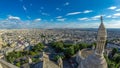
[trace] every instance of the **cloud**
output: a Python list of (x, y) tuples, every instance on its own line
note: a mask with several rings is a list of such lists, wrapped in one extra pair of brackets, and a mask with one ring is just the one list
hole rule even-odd
[(120, 17), (120, 13), (117, 13), (110, 15), (104, 17), (109, 18), (116, 18)]
[(33, 21), (35, 22), (39, 22), (43, 19), (40, 18), (38, 18)]
[(58, 16), (56, 17), (57, 19), (55, 20), (63, 22), (64, 20), (65, 22), (65, 18), (62, 18), (62, 16)]
[(91, 20), (96, 20), (100, 19), (101, 16), (103, 17), (107, 15), (96, 15), (96, 16), (91, 17)]
[(105, 17), (107, 18), (112, 18), (112, 15), (108, 15), (108, 16)]
[(67, 2), (63, 5), (66, 6), (67, 6), (71, 3)]
[(23, 4), (23, 8), (25, 12), (27, 9)]
[(116, 13), (112, 15), (115, 17), (120, 17), (120, 13)]
[(117, 8), (116, 6), (112, 6), (107, 9), (113, 10)]
[(78, 18), (78, 20), (85, 20), (83, 21), (89, 20), (89, 19), (85, 17), (86, 18)]
[[(41, 20), (39, 19), (41, 18), (36, 18), (36, 19), (31, 21), (29, 20), (17, 22), (15, 21), (16, 22), (12, 21), (11, 21), (4, 19), (6, 20), (0, 20), (0, 28), (4, 29), (8, 29), (6, 28), (10, 29), (11, 27), (11, 29), (18, 28), (28, 28), (26, 29), (33, 28), (98, 28), (99, 24), (100, 26), (100, 21), (95, 22), (97, 21), (92, 21), (92, 23), (90, 22), (86, 22), (84, 23), (80, 22), (82, 23), (74, 22), (64, 23), (66, 22), (62, 23), (56, 23), (48, 22), (44, 22), (44, 25)], [(108, 20), (110, 21), (105, 21), (104, 23), (107, 28), (119, 28), (120, 26), (120, 20)], [(62, 22), (66, 19), (65, 18), (60, 18), (62, 19), (57, 19)], [(41, 23), (33, 23), (35, 20), (40, 21), (41, 21)], [(85, 19), (84, 17), (83, 20)]]
[(86, 10), (82, 13), (87, 13), (94, 12), (92, 10)]
[(62, 16), (58, 16), (55, 18), (62, 18)]
[(42, 20), (39, 18), (37, 18), (33, 20), (24, 20), (24, 21), (19, 18), (20, 17), (10, 16), (9, 14), (8, 18), (4, 19), (5, 20), (0, 20), (0, 25), (1, 27), (0, 28), (3, 29), (12, 29), (23, 28), (21, 29), (25, 28), (29, 29), (30, 28), (40, 28), (39, 25), (40, 27), (40, 23), (38, 23)]
[(51, 16), (47, 13), (43, 12), (41, 14), (45, 16)]
[(65, 21), (65, 18), (60, 18), (58, 19), (57, 20), (57, 21), (61, 21), (61, 22)]
[(26, 17), (29, 19), (31, 19), (31, 17), (29, 16)]
[(70, 12), (72, 13), (67, 13), (66, 17), (67, 16), (72, 15), (76, 15), (82, 13), (80, 12)]
[(61, 9), (60, 8), (56, 8), (57, 11), (61, 11)]
[(3, 29), (12, 28), (20, 28), (22, 25), (21, 26), (22, 22), (20, 18), (20, 17), (9, 15), (8, 16), (6, 19), (2, 20), (0, 20), (1, 23), (0, 24), (1, 27), (0, 28), (5, 28)]
[(67, 13), (66, 16), (73, 15), (75, 15), (83, 13), (89, 13), (94, 11), (92, 10), (86, 10), (82, 12), (75, 12)]
[(97, 15), (95, 16), (94, 16), (90, 19), (94, 20), (98, 20), (99, 19), (101, 15)]
[(105, 25), (107, 28), (120, 28), (120, 20), (113, 20), (106, 22)]
[(14, 16), (9, 15), (7, 19), (10, 20), (21, 20), (20, 17)]
[(116, 9), (115, 11), (120, 11), (120, 9)]

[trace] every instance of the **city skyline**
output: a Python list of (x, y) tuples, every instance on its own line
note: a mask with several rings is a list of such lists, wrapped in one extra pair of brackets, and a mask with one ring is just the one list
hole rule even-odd
[(53, 0), (17, 0), (11, 0), (13, 1), (5, 0), (1, 0), (0, 5), (0, 28), (4, 29), (13, 28), (11, 29), (22, 28), (98, 28), (100, 20), (99, 17), (102, 15), (104, 19), (104, 23), (107, 29), (108, 28), (119, 28), (120, 26), (120, 4), (119, 6), (120, 0), (110, 0), (112, 1), (102, 0), (98, 1), (98, 0), (91, 1), (87, 0), (76, 0), (78, 1), (70, 0), (57, 0), (59, 1)]

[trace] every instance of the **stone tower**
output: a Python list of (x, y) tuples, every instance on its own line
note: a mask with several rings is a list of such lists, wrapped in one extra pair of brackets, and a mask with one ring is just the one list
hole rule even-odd
[(107, 33), (105, 27), (103, 23), (103, 19), (101, 15), (100, 20), (101, 18), (101, 23), (98, 30), (97, 39), (97, 45), (95, 50), (95, 54), (101, 56), (103, 56), (104, 49), (106, 41)]
[(91, 49), (85, 48), (87, 49), (82, 49), (77, 56), (76, 61), (77, 59), (78, 64), (78, 68), (108, 68), (107, 65), (107, 63), (105, 59), (103, 54), (106, 41), (107, 33), (106, 32), (105, 25), (104, 27), (102, 16), (99, 18), (101, 19), (101, 23), (98, 30), (97, 39), (97, 44), (95, 49)]

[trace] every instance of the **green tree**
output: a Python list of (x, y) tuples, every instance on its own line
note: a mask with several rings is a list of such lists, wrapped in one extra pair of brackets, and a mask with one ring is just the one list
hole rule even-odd
[(51, 47), (54, 47), (57, 52), (62, 52), (62, 51), (64, 47), (63, 42), (54, 42), (50, 44), (53, 46)]
[(60, 55), (56, 55), (55, 57), (54, 55), (54, 60), (57, 61), (61, 56)]
[(113, 59), (113, 57), (118, 51), (117, 47), (116, 49), (115, 47), (112, 51), (111, 55), (112, 57)]
[(87, 48), (87, 44), (85, 43), (81, 43), (80, 42), (79, 47), (80, 50), (84, 48)]
[(35, 54), (36, 56), (36, 53), (32, 51), (30, 51), (29, 54), (30, 55), (34, 56)]
[(72, 46), (67, 48), (64, 50), (64, 51), (65, 56), (68, 57), (72, 57), (70, 56), (74, 55), (75, 51), (74, 50), (74, 46)]
[(120, 55), (115, 57), (115, 61), (116, 63), (120, 63)]
[(80, 48), (79, 45), (72, 45), (74, 46), (74, 50), (76, 53), (79, 49)]
[(34, 46), (32, 50), (36, 52), (42, 51), (44, 47), (45, 46), (41, 43), (38, 43), (38, 44)]
[(17, 61), (16, 66), (20, 67), (21, 66), (19, 61), (18, 63)]

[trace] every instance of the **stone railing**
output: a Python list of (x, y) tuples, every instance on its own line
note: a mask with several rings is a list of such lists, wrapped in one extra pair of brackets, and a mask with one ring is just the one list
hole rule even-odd
[(18, 68), (18, 67), (5, 61), (1, 59), (0, 60), (0, 68)]

